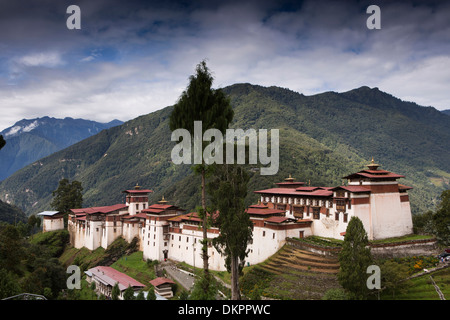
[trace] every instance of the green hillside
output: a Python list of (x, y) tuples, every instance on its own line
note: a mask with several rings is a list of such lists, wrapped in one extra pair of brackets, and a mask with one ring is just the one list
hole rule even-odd
[[(410, 191), (413, 212), (418, 213), (433, 207), (442, 190), (449, 188), (450, 168), (450, 117), (432, 108), (427, 108), (403, 101), (381, 91), (364, 87), (343, 93), (328, 92), (311, 96), (305, 96), (287, 89), (275, 87), (264, 87), (247, 84), (237, 84), (223, 89), (230, 98), (235, 111), (232, 128), (280, 129), (280, 165), (278, 173), (273, 176), (262, 176), (257, 172), (251, 172), (247, 205), (258, 200), (252, 191), (271, 187), (291, 174), (296, 179), (320, 186), (333, 186), (342, 184), (342, 176), (361, 170), (373, 157), (383, 168), (407, 176), (400, 181), (415, 188)], [(120, 126), (111, 128), (40, 160), (20, 170), (0, 184), (0, 199), (7, 198), (29, 214), (50, 209), (51, 192), (57, 188), (58, 181), (64, 177), (81, 181), (84, 189), (84, 206), (106, 205), (124, 202), (122, 191), (138, 184), (154, 191), (150, 200), (157, 201), (163, 196), (172, 203), (190, 211), (200, 204), (199, 190), (200, 178), (193, 175), (189, 165), (176, 165), (171, 162), (170, 154), (175, 143), (170, 141), (171, 135), (167, 121), (173, 107), (169, 107), (131, 120)]]
[(23, 211), (17, 207), (9, 204), (2, 201), (0, 201), (0, 222), (6, 222), (10, 224), (14, 224), (20, 222), (20, 221), (25, 222), (27, 221), (27, 217)]

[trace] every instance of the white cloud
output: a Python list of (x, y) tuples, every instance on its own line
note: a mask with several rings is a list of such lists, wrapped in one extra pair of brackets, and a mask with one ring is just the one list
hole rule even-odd
[(65, 63), (62, 59), (60, 54), (56, 52), (38, 52), (21, 57), (16, 60), (18, 63), (28, 67), (38, 67), (40, 66), (53, 68), (54, 67), (62, 66)]
[[(215, 78), (215, 87), (222, 87), (240, 82), (285, 87), (308, 95), (330, 90), (341, 92), (365, 85), (379, 88), (400, 98), (441, 109), (450, 108), (450, 98), (447, 86), (450, 79), (448, 68), (450, 47), (449, 5), (433, 10), (426, 6), (413, 6), (405, 2), (382, 3), (382, 30), (368, 31), (365, 25), (367, 17), (362, 3), (305, 1), (299, 10), (273, 11), (277, 4), (257, 1), (246, 3), (236, 1), (231, 3), (221, 2), (217, 5), (193, 6), (187, 10), (149, 7), (138, 10), (123, 10), (129, 7), (108, 7), (103, 17), (101, 4), (89, 11), (89, 5), (81, 5), (83, 16), (83, 30), (79, 33), (59, 31), (49, 49), (23, 48), (9, 55), (17, 58), (0, 57), (11, 62), (9, 68), (10, 85), (4, 85), (0, 77), (0, 105), (10, 110), (0, 121), (0, 128), (9, 126), (21, 119), (47, 115), (58, 117), (72, 116), (104, 121), (115, 119), (127, 120), (175, 103), (194, 71), (197, 63), (206, 58)], [(115, 10), (121, 14), (114, 20)]]

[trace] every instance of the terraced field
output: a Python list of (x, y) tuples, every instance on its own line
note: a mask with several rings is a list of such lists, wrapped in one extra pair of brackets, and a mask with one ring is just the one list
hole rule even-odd
[(339, 268), (339, 263), (337, 257), (327, 257), (302, 250), (286, 244), (279, 252), (257, 267), (272, 275), (270, 283), (265, 287), (263, 295), (276, 298), (285, 299), (303, 300), (312, 299), (321, 299), (325, 292), (332, 288), (339, 288), (340, 286), (337, 280), (337, 275)]

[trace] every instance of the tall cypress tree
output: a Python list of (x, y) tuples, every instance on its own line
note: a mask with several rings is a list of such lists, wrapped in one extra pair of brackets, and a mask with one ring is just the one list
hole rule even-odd
[(213, 239), (213, 243), (218, 252), (225, 256), (225, 264), (228, 272), (231, 272), (231, 286), (232, 300), (240, 300), (240, 292), (238, 280), (244, 266), (245, 260), (248, 254), (247, 246), (252, 239), (252, 229), (253, 225), (246, 210), (244, 202), (247, 192), (247, 186), (249, 179), (248, 174), (244, 166), (235, 164), (216, 164), (214, 167), (214, 177), (208, 185), (208, 192), (211, 196), (212, 207), (218, 210), (218, 214), (214, 221), (214, 225), (218, 227), (220, 232), (218, 237)]
[(366, 299), (369, 292), (367, 285), (367, 277), (368, 279), (367, 269), (373, 262), (370, 249), (368, 246), (368, 237), (361, 220), (355, 216), (351, 218), (346, 230), (342, 249), (339, 256), (340, 269), (338, 275), (338, 279), (341, 285), (346, 291), (351, 299), (359, 300)]
[[(181, 95), (170, 116), (170, 127), (171, 131), (182, 128), (190, 132), (192, 138), (194, 135), (194, 121), (202, 121), (202, 136), (206, 130), (214, 128), (219, 130), (224, 134), (233, 117), (234, 112), (230, 104), (229, 100), (221, 90), (212, 88), (213, 78), (204, 60), (197, 65), (195, 75), (190, 76), (190, 81), (187, 88)], [(206, 173), (206, 165), (202, 156), (202, 163), (194, 166), (194, 171), (201, 174), (201, 210), (198, 210), (202, 218), (203, 238), (202, 255), (204, 272), (208, 274), (207, 235), (207, 219), (205, 179)]]

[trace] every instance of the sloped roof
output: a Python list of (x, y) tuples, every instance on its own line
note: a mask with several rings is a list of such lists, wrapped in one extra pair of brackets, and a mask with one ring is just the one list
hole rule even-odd
[(37, 214), (39, 216), (53, 216), (61, 212), (58, 211), (44, 211)]
[(159, 277), (155, 279), (154, 279), (148, 282), (151, 284), (156, 287), (160, 286), (160, 285), (168, 283), (169, 284), (174, 284), (175, 282), (170, 279), (163, 277)]
[(105, 206), (97, 207), (93, 207), (77, 209), (71, 209), (72, 212), (76, 214), (85, 213), (85, 214), (104, 213), (110, 213), (114, 211), (127, 208), (128, 206), (124, 204), (115, 204), (117, 205)]
[(371, 190), (363, 186), (350, 185), (348, 186), (339, 186), (332, 189), (333, 190), (339, 189), (343, 189), (353, 193), (362, 193), (366, 192), (370, 193), (371, 191)]
[[(312, 196), (327, 197), (332, 196), (332, 191), (330, 191), (330, 188), (316, 187), (301, 187), (296, 189), (290, 188), (273, 188), (262, 190), (254, 191), (254, 193), (267, 194), (281, 195), (302, 196)], [(303, 189), (303, 190), (300, 188), (309, 188), (307, 189)]]
[(114, 269), (114, 268), (106, 266), (97, 266), (88, 270), (93, 276), (106, 285), (114, 286), (117, 282), (119, 287), (120, 291), (122, 291), (126, 289), (130, 286), (134, 288), (141, 288), (145, 287), (145, 285), (125, 274)]
[(267, 207), (263, 208), (256, 208), (251, 206), (246, 210), (249, 215), (275, 215), (284, 214), (286, 210), (271, 209)]
[(149, 189), (130, 189), (128, 190), (124, 190), (123, 193), (144, 194), (152, 193), (153, 191)]

